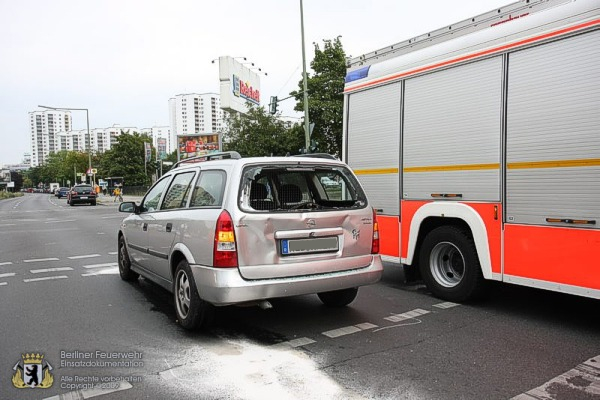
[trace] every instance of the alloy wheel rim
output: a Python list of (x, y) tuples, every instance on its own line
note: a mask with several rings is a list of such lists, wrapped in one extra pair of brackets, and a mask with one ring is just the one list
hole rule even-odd
[(191, 300), (190, 291), (190, 284), (189, 279), (185, 271), (180, 271), (180, 272), (177, 278), (176, 298), (177, 302), (177, 307), (181, 316), (185, 319), (189, 313)]

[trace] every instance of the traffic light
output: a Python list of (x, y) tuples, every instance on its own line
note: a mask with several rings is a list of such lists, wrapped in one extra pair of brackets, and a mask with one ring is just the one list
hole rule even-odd
[(276, 96), (272, 96), (270, 97), (269, 110), (270, 114), (274, 115), (275, 114), (277, 113), (278, 99), (278, 97)]

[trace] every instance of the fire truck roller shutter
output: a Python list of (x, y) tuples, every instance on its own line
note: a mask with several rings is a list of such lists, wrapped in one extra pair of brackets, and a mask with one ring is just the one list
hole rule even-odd
[(348, 102), (349, 112), (347, 132), (348, 142), (348, 158), (347, 162), (357, 175), (370, 201), (375, 209), (382, 210), (377, 212), (386, 215), (398, 215), (400, 199), (399, 190), (400, 121), (402, 83), (395, 83), (350, 94)]

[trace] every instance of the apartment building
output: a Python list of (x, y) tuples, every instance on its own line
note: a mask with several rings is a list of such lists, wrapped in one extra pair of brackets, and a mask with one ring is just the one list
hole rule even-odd
[(71, 114), (69, 111), (48, 110), (44, 111), (39, 111), (29, 112), (30, 128), (31, 158), (31, 166), (34, 167), (44, 163), (47, 160), (49, 153), (59, 151), (58, 133), (64, 131), (70, 131), (72, 125)]
[(189, 94), (179, 94), (169, 100), (170, 130), (170, 149), (176, 149), (178, 135), (215, 134), (224, 130), (224, 112), (220, 107), (220, 95), (213, 93), (207, 93), (201, 94), (191, 93)]

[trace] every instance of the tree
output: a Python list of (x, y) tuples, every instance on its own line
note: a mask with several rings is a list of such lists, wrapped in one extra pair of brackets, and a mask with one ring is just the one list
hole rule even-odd
[(298, 130), (288, 129), (282, 121), (267, 113), (262, 107), (258, 107), (248, 104), (248, 111), (246, 115), (233, 113), (228, 116), (226, 120), (229, 130), (223, 136), (223, 149), (226, 151), (236, 151), (245, 157), (258, 156), (283, 156), (288, 153), (293, 154), (297, 154), (299, 149), (303, 147), (304, 137), (298, 134)]
[[(317, 43), (314, 44), (315, 51), (314, 58), (310, 65), (314, 73), (311, 77), (307, 72), (309, 122), (315, 124), (311, 138), (319, 143), (319, 151), (326, 152), (334, 155), (341, 156), (342, 142), (343, 94), (346, 71), (345, 54), (339, 36), (332, 40), (323, 40), (324, 46), (322, 51)], [(289, 93), (297, 99), (295, 111), (304, 111), (303, 94), (303, 80), (298, 83), (300, 90)]]
[[(152, 138), (145, 134), (140, 135), (138, 132), (126, 133), (122, 131), (117, 140), (110, 150), (106, 151), (102, 156), (99, 163), (100, 171), (104, 177), (122, 177), (126, 186), (141, 186), (150, 184), (149, 174), (155, 170), (150, 162), (146, 168), (148, 175), (145, 170), (145, 147), (144, 143), (152, 143)], [(155, 154), (154, 148), (151, 154)]]

